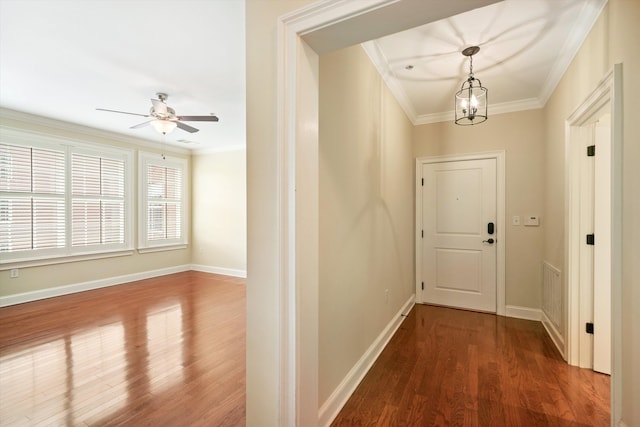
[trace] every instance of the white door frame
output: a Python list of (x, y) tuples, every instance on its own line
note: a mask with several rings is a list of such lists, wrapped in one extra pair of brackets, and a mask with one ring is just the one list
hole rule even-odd
[(566, 269), (565, 298), (566, 328), (565, 352), (569, 364), (578, 366), (580, 350), (580, 298), (579, 261), (580, 245), (584, 238), (579, 232), (580, 216), (580, 186), (579, 173), (580, 157), (583, 153), (580, 139), (583, 133), (581, 127), (609, 103), (611, 114), (611, 312), (612, 316), (611, 323), (612, 362), (611, 371), (611, 414), (612, 426), (614, 421), (620, 419), (621, 409), (622, 384), (618, 377), (621, 370), (621, 311), (622, 301), (621, 297), (622, 221), (622, 64), (615, 64), (613, 68), (601, 81), (594, 90), (567, 119), (565, 123), (565, 218), (565, 255)]
[(416, 159), (416, 190), (415, 203), (416, 207), (415, 244), (416, 296), (421, 295), (422, 259), (422, 203), (418, 203), (422, 196), (422, 166), (426, 164), (473, 160), (496, 159), (496, 222), (496, 296), (496, 315), (506, 316), (505, 267), (505, 245), (506, 241), (505, 226), (505, 169), (506, 155), (504, 150), (487, 152), (452, 155), (421, 157)]
[[(384, 31), (395, 32), (460, 13), (498, 0), (460, 0), (456, 2), (406, 2), (395, 0), (323, 0), (311, 4), (279, 18), (277, 24), (277, 99), (276, 132), (277, 154), (278, 258), (277, 269), (278, 318), (265, 320), (276, 325), (279, 349), (278, 362), (279, 426), (318, 426), (318, 246), (319, 242), (318, 229), (318, 53), (302, 39), (335, 30), (333, 48), (347, 47), (335, 45), (347, 34), (366, 34), (369, 39), (385, 35)], [(387, 14), (380, 12), (384, 8), (395, 8), (401, 12), (393, 15), (398, 19), (389, 20)], [(417, 8), (421, 13), (407, 13)]]

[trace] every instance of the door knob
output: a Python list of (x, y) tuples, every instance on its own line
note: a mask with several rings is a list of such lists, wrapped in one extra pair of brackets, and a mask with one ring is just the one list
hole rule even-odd
[(483, 240), (483, 243), (487, 243), (492, 244), (496, 241), (492, 238), (487, 239), (489, 240)]

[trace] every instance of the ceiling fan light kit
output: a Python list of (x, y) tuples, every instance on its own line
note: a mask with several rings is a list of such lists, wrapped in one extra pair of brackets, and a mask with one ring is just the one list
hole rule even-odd
[(488, 90), (484, 87), (479, 79), (475, 78), (473, 71), (473, 56), (481, 49), (477, 46), (471, 46), (463, 49), (462, 54), (470, 59), (470, 69), (467, 80), (464, 81), (460, 89), (455, 96), (455, 124), (465, 126), (478, 124), (487, 120)]
[(151, 120), (129, 127), (135, 129), (150, 125), (158, 132), (165, 135), (173, 131), (176, 127), (181, 129), (190, 133), (194, 133), (200, 130), (185, 123), (185, 121), (202, 121), (215, 122), (219, 121), (218, 117), (214, 115), (190, 116), (179, 116), (175, 114), (175, 110), (167, 105), (166, 102), (168, 95), (162, 92), (157, 92), (158, 99), (151, 99), (152, 106), (150, 110), (149, 114), (141, 114), (122, 111), (99, 108), (96, 110), (133, 115), (150, 118)]
[(173, 121), (164, 119), (157, 119), (150, 122), (151, 126), (158, 132), (165, 135), (170, 133), (177, 127), (177, 123)]

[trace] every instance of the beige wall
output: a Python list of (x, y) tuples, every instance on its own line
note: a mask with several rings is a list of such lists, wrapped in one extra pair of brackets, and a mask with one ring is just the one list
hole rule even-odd
[[(144, 272), (189, 264), (191, 259), (191, 251), (189, 247), (185, 249), (142, 254), (134, 251), (133, 255), (93, 260), (25, 268), (19, 268), (19, 278), (10, 278), (10, 270), (0, 271), (0, 296), (6, 296), (28, 292), (39, 291), (51, 288), (137, 273)], [(153, 148), (139, 145), (129, 142), (118, 141), (92, 135), (89, 128), (84, 134), (77, 130), (63, 130), (59, 128), (36, 123), (14, 120), (3, 117), (2, 124), (11, 127), (79, 140), (150, 152), (161, 152)], [(137, 150), (133, 158), (134, 170), (134, 179), (137, 183)], [(134, 243), (137, 239), (137, 221), (134, 221)], [(189, 155), (185, 154), (171, 153), (173, 155), (190, 159)], [(134, 200), (137, 200), (138, 189), (134, 184)], [(137, 207), (134, 202), (134, 218), (137, 218)]]
[(192, 227), (194, 231), (192, 242), (192, 264), (224, 269), (238, 270), (238, 272), (246, 272), (246, 150), (194, 155), (192, 158)]
[(608, 4), (544, 109), (546, 121), (546, 166), (545, 199), (547, 223), (543, 256), (564, 268), (564, 208), (565, 198), (563, 182), (565, 173), (564, 150), (564, 121), (595, 87), (615, 63), (623, 63), (623, 100), (622, 233), (622, 353), (622, 371), (613, 373), (622, 383), (623, 397), (617, 404), (621, 406), (623, 420), (627, 426), (640, 425), (640, 407), (637, 403), (640, 393), (640, 312), (640, 201), (640, 121), (636, 118), (637, 100), (640, 96), (640, 83), (637, 78), (640, 73), (640, 57), (637, 44), (640, 39), (640, 2), (636, 0), (609, 0)]
[[(384, 83), (362, 48), (358, 45), (320, 57), (319, 200), (320, 269), (319, 292), (319, 405), (323, 404), (414, 292), (414, 202), (414, 180), (411, 135), (412, 126)], [(389, 302), (385, 302), (385, 289), (389, 289)]]
[(637, 100), (640, 96), (640, 55), (638, 55), (638, 43), (640, 36), (640, 0), (611, 0), (609, 28), (611, 32), (609, 38), (610, 47), (609, 60), (610, 64), (623, 63), (624, 108), (623, 121), (623, 188), (622, 233), (623, 239), (622, 260), (622, 369), (620, 376), (623, 384), (622, 418), (628, 426), (640, 425), (640, 406), (638, 402), (640, 395), (640, 321), (640, 246), (640, 151), (640, 121), (637, 116)]
[(547, 124), (545, 128), (545, 155), (546, 171), (544, 189), (546, 204), (545, 216), (548, 220), (545, 230), (544, 257), (565, 273), (565, 226), (565, 121), (584, 100), (611, 68), (608, 62), (607, 30), (609, 11), (606, 7), (602, 14), (543, 110)]
[[(540, 308), (541, 290), (541, 267), (544, 231), (548, 221), (544, 214), (543, 186), (544, 182), (544, 117), (540, 109), (497, 115), (491, 115), (485, 123), (477, 126), (457, 126), (451, 121), (415, 126), (413, 136), (415, 157), (437, 156), (500, 150), (506, 151), (506, 240), (505, 281), (506, 305), (534, 308)], [(520, 216), (523, 225), (523, 216), (533, 214), (541, 216), (540, 226), (536, 227), (515, 226), (511, 225), (511, 218), (515, 215)]]

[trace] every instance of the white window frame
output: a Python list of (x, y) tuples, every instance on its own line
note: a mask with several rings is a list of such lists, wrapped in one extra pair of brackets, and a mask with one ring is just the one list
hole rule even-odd
[[(138, 154), (138, 196), (139, 200), (138, 213), (138, 251), (142, 253), (186, 248), (189, 243), (189, 234), (188, 236), (190, 214), (189, 209), (189, 164), (188, 159), (140, 151)], [(177, 239), (149, 240), (147, 236), (147, 227), (148, 223), (147, 214), (148, 202), (147, 187), (148, 183), (147, 176), (147, 168), (150, 164), (162, 167), (170, 167), (182, 170), (181, 195), (182, 193), (181, 206), (181, 238)]]
[[(134, 249), (133, 234), (134, 209), (133, 198), (134, 194), (133, 173), (133, 150), (116, 147), (68, 138), (59, 137), (34, 131), (25, 131), (2, 126), (0, 129), (2, 142), (7, 144), (63, 151), (65, 164), (65, 246), (59, 249), (31, 250), (0, 253), (0, 270), (34, 266), (55, 264), (82, 260), (103, 258), (127, 255), (131, 255)], [(71, 160), (73, 152), (121, 160), (125, 162), (124, 175), (124, 242), (120, 244), (112, 244), (72, 247), (71, 203), (72, 199), (71, 188)]]

